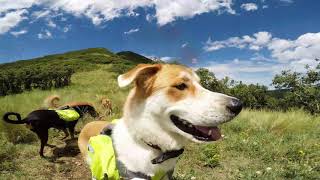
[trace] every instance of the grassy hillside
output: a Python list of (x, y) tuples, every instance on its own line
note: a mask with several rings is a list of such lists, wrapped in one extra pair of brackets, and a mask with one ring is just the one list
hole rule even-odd
[(97, 67), (96, 64), (118, 64), (120, 63), (125, 64), (129, 63), (133, 64), (142, 63), (151, 63), (152, 61), (145, 57), (135, 53), (129, 51), (121, 52), (116, 54), (104, 48), (91, 48), (58, 54), (49, 55), (37, 58), (17, 61), (15, 62), (0, 64), (0, 70), (8, 70), (21, 68), (25, 68), (37, 66), (68, 66), (73, 69), (77, 71), (86, 70), (92, 70)]
[[(58, 54), (49, 55), (37, 58), (17, 61), (15, 62), (0, 64), (0, 71), (9, 71), (13, 70), (14, 71), (23, 69), (27, 69), (37, 67), (49, 67), (53, 68), (54, 67), (65, 68), (67, 67), (77, 72), (84, 71), (88, 71), (93, 70), (97, 68), (99, 64), (110, 64), (118, 66), (130, 66), (141, 63), (152, 63), (153, 61), (143, 56), (130, 51), (126, 51), (114, 53), (104, 48), (90, 48), (86, 49), (74, 51)], [(114, 68), (120, 68), (116, 67)]]
[[(225, 138), (221, 141), (208, 144), (190, 144), (179, 160), (175, 173), (175, 177), (180, 180), (199, 179), (205, 179), (209, 180), (216, 179), (316, 179), (320, 177), (320, 117), (314, 117), (302, 111), (293, 111), (285, 113), (277, 112), (244, 110), (235, 120), (221, 127)], [(38, 154), (39, 142), (35, 135), (22, 125), (8, 125), (1, 121), (0, 130), (0, 179), (90, 179), (90, 173), (78, 153), (76, 142), (70, 140), (62, 141), (63, 133), (54, 130), (50, 131), (49, 144), (56, 145), (56, 148), (45, 148), (45, 155), (53, 158), (48, 160), (40, 158)], [(110, 120), (121, 116), (123, 104), (129, 89), (119, 89), (116, 82), (116, 78), (119, 71), (123, 71), (130, 66), (130, 63), (95, 64), (91, 71), (77, 71), (72, 77), (72, 85), (62, 88), (43, 91), (37, 90), (30, 91), (19, 94), (0, 97), (0, 115), (8, 111), (20, 112), (24, 118), (31, 111), (41, 107), (44, 98), (52, 94), (59, 94), (62, 98), (62, 102), (75, 101), (87, 101), (93, 103), (100, 113), (104, 115), (104, 111), (99, 102), (101, 97), (108, 97), (112, 101), (114, 108), (113, 114), (103, 120)], [(76, 126), (78, 131), (86, 123), (94, 119), (87, 117)], [(64, 56), (73, 56), (71, 53)]]
[(67, 66), (77, 71), (82, 70), (91, 70), (95, 68), (97, 64), (105, 64), (110, 63), (117, 60), (118, 56), (107, 50), (103, 48), (90, 48), (92, 49), (87, 49), (59, 54), (50, 55), (32, 59), (26, 60), (22, 60), (10, 63), (0, 64), (0, 70), (15, 70), (21, 68), (25, 69), (32, 68), (36, 66), (43, 66), (56, 67), (54, 66), (62, 67)]

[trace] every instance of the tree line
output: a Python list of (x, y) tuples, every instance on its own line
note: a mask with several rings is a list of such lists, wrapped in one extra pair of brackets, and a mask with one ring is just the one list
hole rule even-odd
[(320, 59), (315, 59), (317, 65), (312, 67), (308, 65), (305, 66), (305, 73), (296, 72), (291, 70), (286, 70), (274, 76), (273, 80), (271, 85), (276, 88), (273, 90), (268, 90), (267, 86), (256, 84), (245, 84), (240, 81), (238, 82), (226, 77), (222, 79), (217, 79), (214, 74), (207, 69), (201, 68), (196, 71), (200, 77), (202, 85), (209, 90), (226, 94), (239, 98), (243, 103), (245, 107), (253, 109), (259, 109), (264, 108), (276, 110), (283, 110), (285, 111), (294, 108), (301, 108), (313, 114), (320, 114)]
[(66, 86), (71, 83), (71, 75), (75, 72), (69, 68), (52, 68), (37, 66), (32, 68), (31, 67), (19, 69), (15, 69), (1, 70), (0, 75), (0, 96), (4, 96), (6, 95), (20, 93), (27, 90), (37, 89), (41, 89), (43, 90), (53, 88), (58, 88)]

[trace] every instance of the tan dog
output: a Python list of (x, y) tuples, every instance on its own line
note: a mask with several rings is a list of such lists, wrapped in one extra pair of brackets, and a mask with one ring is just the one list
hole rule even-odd
[(112, 105), (111, 101), (107, 98), (105, 98), (105, 97), (101, 99), (101, 103), (106, 113), (106, 115), (110, 115), (112, 112)]
[[(145, 175), (150, 177), (154, 176), (157, 172), (162, 171), (167, 173), (168, 178), (171, 176), (177, 160), (176, 152), (182, 149), (191, 141), (200, 143), (202, 142), (215, 141), (221, 138), (220, 130), (217, 126), (234, 118), (242, 110), (242, 104), (238, 99), (223, 94), (212, 92), (203, 88), (199, 82), (199, 77), (190, 69), (179, 65), (157, 64), (152, 65), (148, 64), (141, 64), (136, 67), (125, 74), (118, 76), (118, 82), (120, 87), (124, 87), (134, 82), (135, 86), (130, 92), (125, 103), (122, 118), (118, 120), (112, 132), (113, 145), (117, 156), (117, 160), (122, 163), (128, 171)], [(101, 131), (108, 123), (95, 121), (88, 124), (83, 128), (79, 136), (78, 143), (81, 152), (84, 158), (87, 158), (87, 147), (90, 137), (100, 134)]]
[(43, 105), (45, 109), (53, 108), (54, 109), (58, 108), (60, 105), (59, 106), (60, 96), (56, 95), (51, 95), (47, 97), (44, 101), (44, 105)]

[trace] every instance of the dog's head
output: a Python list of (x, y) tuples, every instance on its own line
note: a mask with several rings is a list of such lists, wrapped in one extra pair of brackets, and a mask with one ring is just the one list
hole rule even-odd
[(124, 118), (135, 137), (141, 138), (146, 141), (155, 142), (160, 142), (160, 145), (167, 143), (174, 147), (180, 146), (187, 140), (191, 140), (196, 142), (213, 141), (218, 140), (221, 136), (218, 126), (234, 118), (242, 110), (242, 104), (238, 99), (220, 93), (212, 92), (202, 87), (199, 82), (199, 77), (190, 69), (186, 67), (178, 65), (160, 64), (141, 64), (128, 72), (118, 77), (118, 82), (120, 87), (126, 86), (133, 82), (136, 84), (130, 93), (126, 102), (124, 112)]

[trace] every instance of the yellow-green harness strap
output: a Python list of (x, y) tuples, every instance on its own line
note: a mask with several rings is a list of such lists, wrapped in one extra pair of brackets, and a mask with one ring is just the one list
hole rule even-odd
[(116, 164), (115, 154), (114, 151), (111, 137), (104, 135), (96, 135), (98, 136), (91, 137), (89, 141), (88, 150), (89, 161), (90, 167), (92, 173), (92, 177), (98, 180), (108, 179), (109, 180), (116, 180), (120, 179), (119, 173)]
[(74, 121), (79, 119), (80, 118), (80, 114), (77, 111), (73, 109), (67, 109), (63, 110), (54, 110), (62, 120), (70, 122), (68, 121)]
[[(117, 162), (112, 142), (112, 138), (110, 136), (106, 135), (98, 135), (90, 138), (88, 146), (88, 160), (90, 167), (93, 179), (100, 180), (119, 180), (120, 178), (120, 174), (119, 170), (117, 166)], [(162, 171), (158, 171), (152, 178), (151, 176), (151, 180), (162, 180), (166, 175), (166, 173)], [(117, 119), (111, 122), (112, 124), (116, 123)]]
[(162, 171), (159, 171), (150, 179), (155, 180), (161, 180), (165, 178), (166, 174), (166, 173)]

